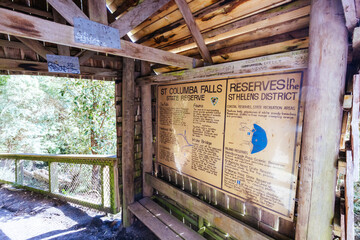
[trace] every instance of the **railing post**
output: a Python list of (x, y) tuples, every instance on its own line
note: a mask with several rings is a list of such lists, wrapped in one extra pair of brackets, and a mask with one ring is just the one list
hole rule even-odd
[(15, 162), (15, 180), (16, 184), (21, 185), (23, 185), (24, 168), (23, 167), (23, 160), (16, 159)]
[(56, 162), (49, 162), (49, 190), (52, 194), (53, 193), (58, 191), (58, 163)]
[(115, 190), (115, 169), (117, 173), (117, 166), (118, 165), (112, 165), (108, 167), (111, 168), (109, 172), (110, 182), (110, 207), (111, 211), (113, 214), (117, 213), (117, 204)]

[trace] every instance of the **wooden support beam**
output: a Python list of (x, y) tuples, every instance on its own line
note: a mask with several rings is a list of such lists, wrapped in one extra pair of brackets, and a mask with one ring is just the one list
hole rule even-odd
[(106, 25), (108, 25), (107, 12), (106, 1), (104, 0), (89, 0), (88, 3), (89, 12), (89, 16), (90, 20)]
[[(19, 60), (0, 58), (0, 70), (18, 71), (31, 72), (47, 73), (52, 74), (48, 72), (48, 68), (47, 63), (41, 62), (29, 61), (23, 60)], [(116, 70), (100, 68), (93, 67), (89, 67), (81, 66), (80, 68), (82, 77), (83, 76), (90, 75), (94, 76), (103, 77), (115, 77), (118, 75), (118, 71)], [(61, 75), (65, 76), (68, 74), (63, 74)]]
[[(143, 172), (143, 196), (148, 197), (152, 196), (153, 192), (152, 188), (145, 180), (145, 173), (152, 173), (153, 167), (153, 144), (152, 121), (152, 106), (151, 89), (151, 85), (143, 85), (141, 88), (141, 108), (142, 114), (141, 112), (142, 120), (142, 140)], [(142, 61), (141, 64), (141, 76), (146, 76), (151, 74), (151, 68), (149, 63)]]
[(197, 81), (215, 79), (239, 76), (240, 74), (247, 75), (262, 72), (280, 71), (278, 69), (286, 70), (307, 68), (307, 50), (299, 50), (297, 51), (289, 52), (249, 59), (233, 62), (197, 68), (189, 70), (167, 73), (163, 73), (165, 74), (137, 78), (137, 84), (141, 85), (152, 84), (162, 84), (183, 82), (190, 81)]
[(296, 230), (296, 239), (320, 239), (332, 239), (332, 223), (334, 214), (336, 167), (338, 158), (342, 116), (342, 102), (338, 99), (343, 99), (346, 72), (348, 49), (348, 31), (345, 24), (341, 2), (336, 0), (312, 0), (310, 19), (310, 33), (308, 78), (304, 84), (305, 102), (305, 113), (303, 126), (299, 190), (298, 214)]
[(122, 166), (123, 200), (122, 204), (123, 224), (124, 227), (129, 227), (132, 223), (132, 215), (128, 208), (129, 205), (134, 202), (134, 172), (135, 168), (134, 159), (134, 136), (135, 134), (134, 127), (135, 129), (134, 122), (135, 119), (134, 112), (135, 85), (134, 80), (135, 62), (133, 59), (125, 58), (123, 60), (122, 89)]
[(168, 0), (145, 0), (140, 4), (130, 11), (124, 15), (122, 16), (114, 22), (110, 24), (110, 26), (118, 29), (120, 34), (120, 37), (122, 37), (132, 30), (135, 27), (140, 24), (158, 10), (167, 3), (170, 1)]
[(356, 15), (356, 9), (354, 0), (342, 0), (342, 4), (343, 6), (346, 23), (346, 26), (351, 34), (357, 25), (358, 23), (358, 19)]
[(261, 239), (273, 239), (253, 228), (229, 216), (197, 198), (192, 196), (181, 190), (149, 174), (146, 174), (146, 179), (151, 185), (153, 187), (163, 194), (172, 199), (184, 207), (207, 220), (210, 224), (215, 226), (221, 229), (232, 236), (238, 239), (245, 239), (249, 240), (254, 239), (260, 240)]
[[(69, 56), (70, 56), (70, 48), (68, 46), (58, 45), (57, 44), (58, 54), (58, 55)], [(54, 9), (53, 10), (53, 15), (55, 23), (66, 24), (66, 20)]]
[(0, 6), (3, 7), (12, 9), (26, 13), (32, 14), (32, 15), (44, 17), (50, 19), (54, 18), (53, 17), (51, 13), (52, 12), (48, 12), (36, 9), (37, 8), (30, 7), (12, 2), (11, 0), (0, 0)]
[(352, 88), (353, 98), (351, 116), (351, 138), (352, 158), (354, 163), (354, 167), (353, 176), (355, 181), (359, 181), (359, 148), (359, 136), (360, 138), (359, 129), (359, 122), (360, 92), (360, 75), (354, 75), (353, 80), (353, 90)]
[(78, 56), (79, 58), (79, 64), (81, 65), (88, 61), (91, 58), (96, 54), (96, 52), (88, 51), (84, 51)]
[(207, 64), (212, 64), (213, 62), (208, 49), (205, 44), (203, 36), (202, 36), (193, 16), (189, 7), (185, 0), (175, 0), (176, 3), (181, 13), (182, 14), (188, 28), (194, 40), (195, 41), (201, 55), (205, 62), (209, 63)]
[(118, 49), (86, 44), (74, 42), (74, 31), (73, 27), (64, 25), (41, 19), (31, 16), (4, 9), (0, 9), (0, 14), (2, 17), (2, 21), (0, 21), (0, 33), (10, 34), (15, 36), (28, 38), (74, 47), (121, 56), (142, 60), (186, 68), (191, 68), (195, 65), (201, 64), (200, 62), (192, 58), (171, 53), (153, 48), (148, 47), (122, 40), (120, 40), (122, 48)]
[(346, 226), (346, 239), (351, 240), (349, 239), (354, 239), (355, 235), (354, 224), (354, 181), (355, 181), (353, 173), (354, 173), (354, 166), (352, 156), (352, 151), (348, 150), (347, 152), (346, 150), (346, 167), (345, 188), (345, 200)]
[(62, 1), (56, 0), (48, 0), (48, 3), (58, 12), (62, 15), (62, 17), (66, 19), (66, 21), (72, 25), (74, 25), (73, 18), (75, 17), (79, 17), (87, 19), (89, 19), (81, 9), (71, 0), (60, 0)]
[(25, 45), (31, 49), (36, 53), (42, 57), (46, 60), (46, 54), (54, 54), (53, 52), (48, 49), (47, 49), (38, 41), (30, 39), (19, 37), (18, 36), (18, 40), (19, 40)]
[[(276, 8), (242, 19), (236, 21), (214, 29), (203, 33), (204, 40), (207, 45), (224, 40), (231, 40), (235, 37), (247, 34), (252, 35), (254, 31), (258, 31), (259, 30), (264, 31), (269, 28), (276, 25), (280, 25), (285, 22), (308, 16), (310, 12), (310, 0), (299, 0)], [(197, 47), (192, 38), (188, 38), (165, 47), (161, 49), (177, 53), (186, 51)], [(272, 29), (273, 33), (279, 34), (277, 29)], [(244, 42), (251, 41), (251, 39), (244, 39)]]

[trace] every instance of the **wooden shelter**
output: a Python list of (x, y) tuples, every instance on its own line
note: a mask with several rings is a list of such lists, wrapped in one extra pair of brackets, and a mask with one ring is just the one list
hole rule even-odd
[[(354, 179), (359, 178), (359, 138), (358, 127), (360, 82), (357, 74), (360, 51), (360, 29), (357, 22), (360, 17), (360, 2), (351, 0), (142, 0), (0, 0), (0, 74), (20, 74), (62, 76), (115, 82), (118, 145), (117, 156), (118, 172), (114, 173), (117, 189), (116, 198), (122, 210), (124, 227), (130, 226), (135, 215), (162, 239), (202, 239), (329, 239), (337, 236), (343, 239), (354, 239), (352, 188)], [(78, 58), (81, 74), (62, 69), (50, 72), (49, 55), (69, 56)], [(345, 195), (336, 195), (336, 181), (340, 171), (345, 176)], [(91, 29), (104, 29), (104, 35), (93, 33)], [(347, 140), (346, 131), (351, 124), (351, 137)], [(79, 19), (86, 20), (87, 29)], [(103, 28), (95, 23), (108, 26)], [(115, 29), (116, 35), (109, 34)], [(340, 203), (335, 207), (336, 198)]]

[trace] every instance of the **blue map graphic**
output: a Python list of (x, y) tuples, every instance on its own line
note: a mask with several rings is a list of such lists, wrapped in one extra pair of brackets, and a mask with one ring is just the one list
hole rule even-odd
[(254, 125), (254, 129), (251, 130), (252, 132), (253, 133), (251, 142), (253, 146), (251, 153), (252, 154), (257, 153), (265, 149), (268, 143), (266, 133), (264, 129), (258, 125), (256, 124), (252, 124)]

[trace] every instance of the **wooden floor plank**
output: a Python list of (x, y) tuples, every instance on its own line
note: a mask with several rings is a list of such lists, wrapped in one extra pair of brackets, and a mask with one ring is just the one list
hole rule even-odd
[(148, 198), (144, 198), (138, 201), (154, 215), (168, 226), (183, 238), (186, 239), (199, 240), (203, 240), (206, 238), (204, 238), (181, 222), (175, 217), (171, 215), (164, 209), (150, 199)]
[(161, 239), (165, 239), (172, 240), (172, 239), (177, 240), (181, 239), (179, 236), (164, 224), (144, 207), (138, 202), (135, 202), (128, 207), (131, 212), (142, 222), (158, 237)]

